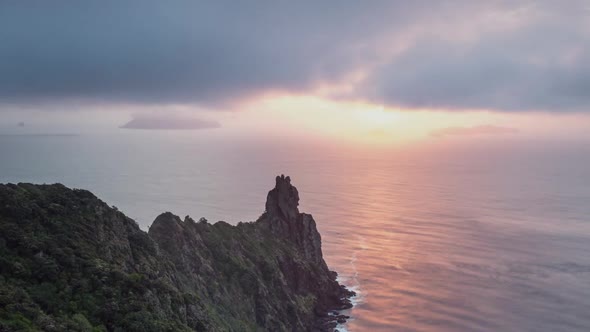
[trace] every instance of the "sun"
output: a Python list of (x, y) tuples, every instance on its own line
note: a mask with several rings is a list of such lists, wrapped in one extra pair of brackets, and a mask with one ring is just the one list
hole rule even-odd
[[(403, 143), (428, 137), (427, 133), (436, 124), (440, 125), (439, 117), (431, 112), (415, 112), (383, 105), (366, 103), (362, 101), (347, 101), (328, 99), (311, 95), (284, 95), (279, 94), (262, 97), (253, 101), (243, 109), (255, 115), (248, 118), (257, 120), (249, 123), (252, 129), (258, 132), (271, 128), (281, 135), (291, 134), (295, 136), (300, 135), (311, 136), (355, 143), (386, 144)], [(243, 116), (238, 124), (245, 126)]]

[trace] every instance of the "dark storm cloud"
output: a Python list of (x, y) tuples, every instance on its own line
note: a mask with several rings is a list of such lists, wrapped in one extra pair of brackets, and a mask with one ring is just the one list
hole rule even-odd
[(63, 98), (108, 100), (145, 103), (222, 103), (246, 96), (271, 90), (304, 91), (321, 80), (335, 80), (371, 57), (372, 50), (362, 50), (365, 46), (370, 47), (371, 35), (377, 35), (380, 27), (372, 19), (382, 16), (396, 17), (395, 4), (364, 6), (361, 2), (235, 1), (112, 1), (81, 2), (77, 1), (5, 1), (0, 4), (0, 98), (5, 101), (53, 100)]
[[(590, 102), (590, 45), (587, 10), (578, 3), (492, 1), (483, 3), (470, 1), (247, 1), (23, 1), (0, 1), (0, 103), (24, 104), (49, 101), (58, 103), (69, 101), (148, 104), (196, 104), (227, 110), (233, 102), (270, 91), (309, 92), (320, 82), (339, 83), (348, 75), (363, 68), (368, 75), (348, 98), (411, 108), (520, 110), (586, 110)], [(477, 31), (472, 25), (482, 17), (519, 12), (523, 12), (516, 27)], [(472, 38), (454, 38), (470, 28), (474, 30)], [(391, 51), (404, 44), (401, 54)]]
[(516, 32), (488, 35), (474, 41), (456, 42), (447, 42), (434, 39), (420, 41), (389, 62), (376, 69), (361, 89), (371, 99), (387, 104), (413, 108), (474, 109), (485, 109), (509, 111), (590, 111), (590, 39), (587, 27), (552, 24), (531, 26)]

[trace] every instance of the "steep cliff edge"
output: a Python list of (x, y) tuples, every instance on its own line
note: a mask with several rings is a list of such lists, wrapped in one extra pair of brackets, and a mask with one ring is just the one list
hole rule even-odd
[(312, 216), (298, 212), (298, 193), (288, 177), (277, 177), (275, 188), (269, 192), (265, 211), (258, 221), (233, 226), (223, 222), (212, 224), (203, 219), (195, 221), (188, 216), (182, 219), (168, 212), (157, 217), (147, 233), (140, 230), (135, 222), (86, 191), (69, 189), (61, 185), (0, 184), (0, 331), (328, 331), (334, 328), (336, 317), (327, 313), (351, 306), (347, 298), (353, 294), (336, 282), (336, 273), (329, 270), (322, 256), (320, 235)]

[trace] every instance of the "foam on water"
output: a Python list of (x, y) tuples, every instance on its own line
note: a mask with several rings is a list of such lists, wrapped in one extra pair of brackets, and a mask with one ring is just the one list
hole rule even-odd
[(340, 314), (346, 315), (350, 317), (346, 323), (338, 324), (336, 328), (342, 332), (348, 332), (348, 322), (354, 320), (354, 315), (353, 317), (352, 312), (357, 305), (363, 303), (364, 296), (359, 278), (359, 272), (356, 266), (357, 259), (357, 253), (361, 250), (366, 250), (367, 248), (366, 242), (364, 237), (358, 235), (358, 245), (359, 249), (354, 250), (350, 257), (349, 264), (351, 268), (352, 273), (350, 276), (346, 276), (338, 275), (337, 280), (340, 283), (346, 286), (350, 290), (355, 292), (355, 295), (350, 298), (351, 303), (353, 307), (350, 309), (341, 311)]

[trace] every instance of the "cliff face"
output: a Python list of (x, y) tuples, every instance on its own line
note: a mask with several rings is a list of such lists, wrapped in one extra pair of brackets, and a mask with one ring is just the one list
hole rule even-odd
[(336, 317), (326, 315), (330, 311), (349, 307), (351, 293), (335, 281), (336, 274), (328, 269), (321, 252), (321, 239), (312, 216), (298, 212), (298, 190), (291, 185), (289, 177), (277, 177), (275, 188), (269, 192), (265, 212), (257, 221), (233, 226), (223, 222), (211, 224), (203, 219), (197, 222), (187, 216), (183, 220), (168, 212), (157, 217), (147, 233), (141, 231), (135, 222), (86, 191), (69, 189), (59, 185), (0, 185), (0, 331), (36, 330), (55, 331), (280, 331), (327, 331), (333, 328)]

